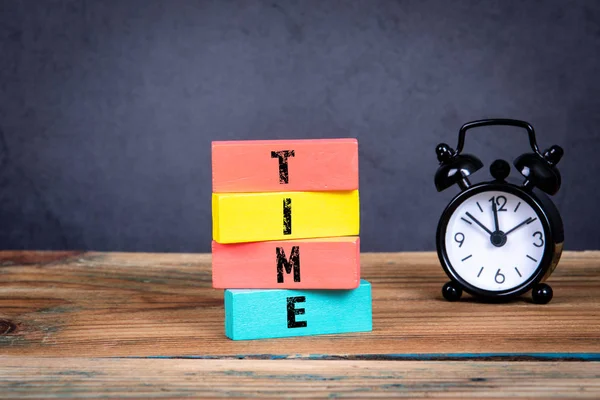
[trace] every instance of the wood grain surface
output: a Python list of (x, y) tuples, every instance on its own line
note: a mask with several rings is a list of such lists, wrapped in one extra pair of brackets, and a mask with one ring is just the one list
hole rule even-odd
[(440, 290), (446, 278), (433, 253), (365, 254), (361, 256), (362, 277), (373, 284), (373, 332), (315, 337), (233, 342), (224, 335), (223, 291), (211, 288), (211, 256), (203, 254), (41, 253), (3, 252), (0, 256), (0, 317), (1, 321), (0, 352), (6, 355), (59, 356), (210, 356), (244, 358), (316, 357), (389, 358), (402, 354), (543, 353), (600, 353), (600, 252), (567, 253), (549, 282), (554, 287), (555, 297), (549, 305), (534, 305), (528, 296), (508, 304), (480, 304), (467, 297), (458, 304), (443, 301)]
[(10, 382), (0, 396), (39, 398), (64, 397), (104, 398), (108, 397), (131, 398), (215, 397), (232, 398), (247, 397), (260, 398), (375, 398), (379, 397), (476, 398), (522, 397), (527, 398), (600, 398), (600, 364), (581, 362), (562, 363), (552, 362), (445, 362), (423, 361), (306, 361), (279, 360), (275, 361), (252, 360), (154, 360), (63, 358), (4, 358), (0, 369), (0, 384)]
[(249, 341), (232, 341), (224, 335), (223, 291), (211, 288), (211, 255), (202, 254), (147, 254), (51, 252), (1, 252), (0, 257), (0, 377), (0, 397), (104, 396), (231, 396), (239, 394), (284, 397), (323, 397), (326, 392), (335, 397), (408, 396), (477, 397), (529, 396), (599, 397), (600, 325), (600, 252), (567, 252), (550, 281), (556, 295), (549, 305), (534, 305), (528, 295), (508, 304), (483, 304), (466, 297), (460, 303), (447, 303), (439, 292), (446, 279), (434, 253), (361, 254), (362, 277), (373, 284), (373, 332)]

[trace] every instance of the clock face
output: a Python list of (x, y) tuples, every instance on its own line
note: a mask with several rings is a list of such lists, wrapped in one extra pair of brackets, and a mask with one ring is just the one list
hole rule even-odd
[(494, 292), (507, 291), (521, 286), (530, 280), (540, 265), (547, 246), (544, 227), (539, 214), (522, 198), (506, 191), (490, 190), (477, 193), (464, 200), (453, 212), (447, 224), (444, 240), (447, 258), (454, 272), (467, 283), (477, 288)]

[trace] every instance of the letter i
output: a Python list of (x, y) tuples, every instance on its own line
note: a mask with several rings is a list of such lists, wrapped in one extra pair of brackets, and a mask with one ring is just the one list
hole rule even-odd
[(283, 201), (283, 234), (286, 235), (291, 235), (292, 231), (292, 225), (291, 202), (291, 198), (284, 198)]

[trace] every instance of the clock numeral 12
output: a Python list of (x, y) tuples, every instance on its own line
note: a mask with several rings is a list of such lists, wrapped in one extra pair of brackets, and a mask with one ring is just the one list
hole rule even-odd
[(497, 211), (508, 211), (503, 207), (505, 207), (507, 202), (507, 198), (504, 196), (499, 196), (495, 197), (492, 197), (488, 200), (493, 203), (495, 202), (496, 204), (499, 208), (497, 208)]

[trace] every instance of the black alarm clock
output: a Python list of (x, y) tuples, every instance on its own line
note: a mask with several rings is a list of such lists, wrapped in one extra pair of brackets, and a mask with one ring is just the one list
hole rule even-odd
[[(437, 228), (436, 243), (439, 260), (450, 281), (443, 286), (442, 292), (445, 299), (452, 302), (460, 299), (463, 290), (477, 298), (489, 301), (499, 301), (511, 299), (532, 289), (533, 302), (540, 304), (548, 303), (554, 295), (551, 287), (544, 282), (554, 270), (562, 253), (564, 237), (562, 220), (557, 208), (546, 194), (553, 195), (560, 189), (561, 177), (556, 165), (564, 154), (562, 148), (555, 145), (541, 153), (538, 148), (533, 127), (525, 121), (506, 119), (486, 119), (466, 123), (459, 130), (458, 146), (455, 150), (443, 142), (435, 148), (440, 165), (435, 175), (435, 186), (439, 193), (456, 183), (462, 191), (451, 200), (442, 214)], [(490, 125), (500, 125), (524, 128), (528, 134), (531, 151), (514, 159), (514, 166), (526, 180), (520, 185), (506, 182), (511, 166), (505, 160), (496, 160), (489, 166), (493, 181), (473, 184), (469, 181), (470, 175), (482, 168), (483, 164), (476, 156), (462, 153), (466, 132), (471, 129)]]

